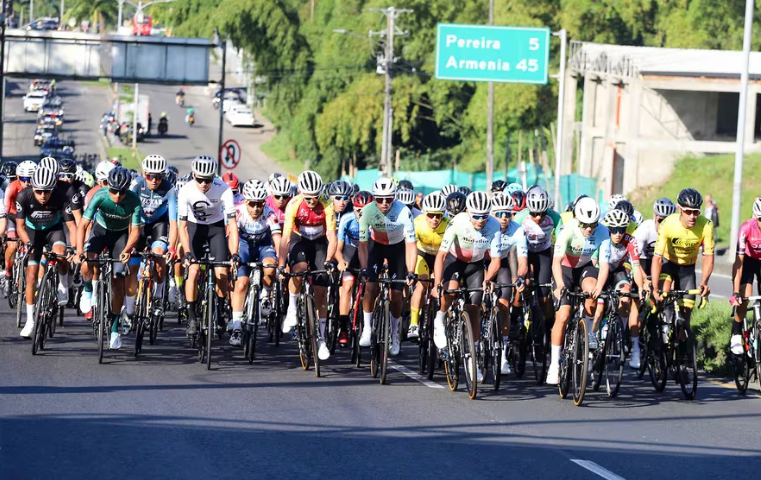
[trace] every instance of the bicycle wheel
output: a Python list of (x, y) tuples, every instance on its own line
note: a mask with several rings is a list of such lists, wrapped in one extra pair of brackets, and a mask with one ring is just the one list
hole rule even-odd
[(150, 314), (150, 318), (149, 343), (150, 345), (154, 345), (156, 343), (159, 330), (163, 330), (163, 321), (164, 319), (163, 314), (160, 316), (156, 315), (155, 310)]
[(648, 346), (649, 334), (646, 328), (640, 331), (640, 336), (635, 339), (638, 341), (640, 348), (640, 368), (635, 371), (636, 378), (641, 379), (647, 369), (647, 365), (648, 352), (649, 348)]
[(212, 360), (212, 344), (215, 333), (217, 322), (215, 315), (217, 311), (217, 307), (216, 303), (217, 299), (216, 293), (210, 288), (207, 289), (206, 313), (205, 317), (206, 331), (206, 362), (207, 370), (211, 370)]
[(604, 367), (606, 383), (606, 390), (609, 397), (612, 398), (616, 396), (619, 390), (622, 381), (624, 365), (623, 339), (622, 334), (621, 319), (616, 319), (613, 324), (609, 326), (605, 341)]
[(381, 363), (380, 382), (383, 386), (387, 383), (388, 363), (390, 354), (391, 338), (390, 302), (389, 300), (384, 300), (383, 305), (383, 321), (382, 328), (379, 333), (382, 335), (380, 345), (382, 349), (381, 352)]
[(21, 328), (22, 324), (22, 320), (24, 313), (24, 309), (26, 305), (25, 298), (25, 275), (24, 268), (17, 263), (16, 266), (16, 271), (14, 279), (14, 284), (18, 290), (14, 293), (17, 297), (16, 306), (16, 324), (17, 328)]
[(421, 309), (419, 321), (419, 332), (418, 355), (418, 366), (419, 374), (424, 375), (426, 374), (428, 366), (428, 357), (429, 353), (428, 348), (429, 348), (427, 340), (428, 340), (426, 331), (427, 329), (427, 321), (425, 309)]
[(739, 393), (744, 395), (746, 393), (749, 383), (751, 373), (751, 369), (749, 363), (748, 352), (744, 352), (743, 354), (737, 355), (732, 354), (732, 365), (734, 378), (737, 389)]
[(350, 312), (350, 317), (352, 324), (350, 328), (350, 362), (359, 368), (361, 364), (361, 349), (359, 345), (359, 338), (360, 338), (363, 321), (361, 318), (354, 318), (359, 316), (359, 311), (353, 306)]
[(684, 395), (687, 400), (693, 400), (696, 394), (698, 381), (697, 358), (697, 348), (695, 339), (688, 325), (683, 324), (678, 326), (677, 331), (677, 375), (679, 383)]
[[(489, 331), (490, 338), (486, 340), (489, 350), (486, 357), (491, 365), (493, 387), (494, 391), (498, 391), (501, 381), (501, 362), (503, 346), (502, 330), (498, 307), (493, 307), (489, 320), (491, 324)], [(484, 377), (486, 376), (486, 372), (484, 372)]]
[(248, 326), (249, 334), (247, 339), (248, 343), (247, 347), (249, 364), (253, 363), (255, 358), (256, 342), (258, 334), (258, 326), (261, 319), (260, 315), (259, 300), (260, 291), (258, 285), (254, 285), (250, 293), (248, 312), (247, 318), (249, 322)]
[(573, 398), (575, 406), (579, 406), (582, 404), (586, 389), (589, 354), (586, 324), (585, 319), (579, 318), (577, 328), (576, 326), (573, 356), (573, 370), (572, 374), (573, 392)]
[(447, 318), (447, 349), (442, 353), (446, 356), (444, 364), (447, 381), (450, 391), (455, 392), (459, 384), (459, 363), (460, 359), (459, 352), (459, 340), (460, 330), (453, 325), (451, 319)]
[(331, 284), (328, 288), (327, 296), (328, 302), (326, 324), (324, 340), (332, 356), (335, 353), (338, 335), (338, 320), (337, 316), (338, 312), (338, 299), (336, 294), (337, 286)]
[(577, 316), (568, 320), (564, 328), (564, 336), (559, 368), (559, 383), (558, 385), (560, 397), (566, 399), (571, 387), (571, 383), (573, 360), (573, 353), (576, 348), (576, 332), (579, 316)]
[(307, 315), (306, 319), (309, 330), (309, 334), (312, 353), (314, 364), (315, 375), (320, 378), (320, 364), (321, 362), (318, 356), (320, 334), (319, 329), (319, 321), (315, 312), (314, 301), (311, 295), (306, 295), (306, 311)]
[(43, 345), (45, 334), (45, 307), (47, 299), (47, 291), (48, 286), (47, 281), (47, 273), (39, 288), (33, 311), (34, 327), (32, 337), (32, 354), (35, 355), (43, 349), (42, 343)]
[(381, 331), (383, 327), (382, 325), (383, 313), (381, 302), (377, 302), (373, 313), (371, 342), (370, 349), (370, 370), (372, 378), (376, 378), (380, 372), (381, 355), (381, 351), (378, 340)]
[(298, 313), (299, 315), (297, 327), (299, 354), (300, 359), (303, 370), (308, 370), (311, 362), (311, 345), (308, 338), (308, 329), (305, 324), (307, 316), (305, 309), (305, 302), (302, 294), (299, 300)]
[(547, 353), (549, 352), (548, 339), (546, 332), (544, 315), (538, 307), (532, 305), (533, 315), (533, 320), (530, 325), (529, 332), (529, 338), (531, 342), (531, 356), (533, 369), (535, 380), (537, 385), (542, 385), (546, 379), (547, 371)]
[(753, 351), (753, 355), (755, 367), (755, 371), (756, 381), (759, 387), (759, 394), (761, 394), (761, 323), (757, 319), (755, 326), (753, 330), (753, 336), (750, 338), (755, 339), (752, 345)]
[(469, 316), (466, 312), (462, 312), (460, 316), (460, 356), (465, 372), (465, 382), (468, 395), (470, 399), (475, 399), (477, 392), (477, 361), (472, 327)]
[(105, 343), (107, 340), (107, 331), (109, 326), (108, 317), (110, 309), (105, 304), (105, 300), (104, 287), (101, 280), (96, 286), (93, 295), (97, 300), (97, 304), (94, 308), (94, 313), (93, 322), (97, 324), (97, 335), (99, 364), (103, 364), (103, 358)]
[(141, 290), (142, 294), (139, 299), (136, 305), (136, 314), (134, 320), (136, 324), (136, 330), (134, 350), (134, 356), (136, 357), (140, 354), (144, 337), (147, 319), (146, 304), (146, 297), (145, 293), (146, 283), (143, 283)]
[(524, 325), (519, 325), (517, 331), (518, 336), (515, 345), (513, 359), (513, 368), (516, 378), (521, 379), (525, 373), (525, 369), (527, 352), (527, 333)]

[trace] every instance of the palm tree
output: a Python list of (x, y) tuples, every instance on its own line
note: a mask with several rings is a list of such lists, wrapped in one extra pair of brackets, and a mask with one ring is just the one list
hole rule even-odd
[(88, 18), (98, 23), (101, 36), (105, 36), (106, 24), (115, 24), (118, 13), (118, 2), (115, 0), (68, 0), (74, 2), (68, 13), (68, 15), (80, 19)]

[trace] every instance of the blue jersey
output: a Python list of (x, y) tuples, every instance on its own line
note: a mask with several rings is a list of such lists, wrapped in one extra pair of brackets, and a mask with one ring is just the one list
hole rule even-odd
[(338, 241), (343, 241), (345, 246), (357, 247), (359, 238), (359, 224), (356, 218), (356, 213), (353, 211), (349, 211), (341, 216), (338, 228)]
[(520, 224), (514, 221), (510, 221), (507, 226), (506, 230), (501, 235), (501, 257), (506, 258), (512, 249), (515, 249), (519, 258), (527, 258), (527, 242), (524, 231)]
[(167, 215), (170, 221), (177, 221), (177, 194), (172, 184), (164, 178), (155, 191), (148, 187), (145, 179), (141, 176), (138, 176), (131, 190), (138, 195), (141, 201), (142, 211), (142, 219), (145, 224), (153, 223)]

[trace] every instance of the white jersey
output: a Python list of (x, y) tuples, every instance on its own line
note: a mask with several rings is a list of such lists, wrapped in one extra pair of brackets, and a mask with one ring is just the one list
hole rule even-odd
[(0, 219), (5, 218), (6, 218), (7, 214), (6, 207), (5, 209), (4, 191), (0, 189)]
[(653, 219), (649, 219), (642, 222), (634, 232), (633, 235), (636, 241), (640, 251), (640, 259), (651, 259), (654, 255), (655, 244), (657, 239), (657, 233), (655, 223)]
[(178, 220), (185, 220), (196, 224), (209, 225), (224, 221), (225, 218), (236, 219), (236, 210), (232, 191), (228, 185), (220, 179), (215, 177), (209, 191), (205, 194), (200, 191), (195, 181), (190, 181), (180, 190), (178, 198)]

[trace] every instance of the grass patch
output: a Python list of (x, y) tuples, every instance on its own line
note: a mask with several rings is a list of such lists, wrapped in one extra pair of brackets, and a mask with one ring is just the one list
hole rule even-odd
[(710, 302), (704, 309), (694, 309), (691, 319), (691, 327), (698, 342), (698, 367), (710, 373), (719, 375), (732, 376), (732, 370), (729, 364), (729, 342), (731, 334), (731, 305), (723, 299)]
[(110, 87), (111, 83), (110, 79), (106, 78), (102, 78), (96, 81), (81, 81), (80, 83), (83, 85), (89, 86), (104, 87)]
[(146, 156), (138, 150), (133, 152), (132, 148), (120, 146), (112, 146), (108, 148), (108, 158), (113, 158), (117, 157), (125, 168), (133, 168), (140, 171), (142, 164), (142, 159)]
[[(726, 246), (729, 242), (731, 220), (734, 165), (734, 154), (699, 157), (686, 157), (677, 161), (670, 177), (664, 184), (640, 189), (628, 195), (636, 207), (647, 218), (651, 215), (653, 202), (657, 199), (665, 196), (675, 201), (680, 190), (689, 187), (697, 189), (704, 197), (710, 194), (719, 207), (719, 227), (717, 233), (717, 243)], [(743, 172), (741, 217), (743, 221), (751, 217), (753, 200), (761, 194), (761, 155), (755, 154), (745, 156)]]
[(291, 146), (288, 138), (288, 134), (286, 130), (280, 130), (275, 135), (272, 140), (266, 143), (261, 146), (261, 151), (270, 158), (275, 160), (280, 167), (287, 173), (297, 175), (304, 170), (304, 162), (296, 158), (295, 152)]

